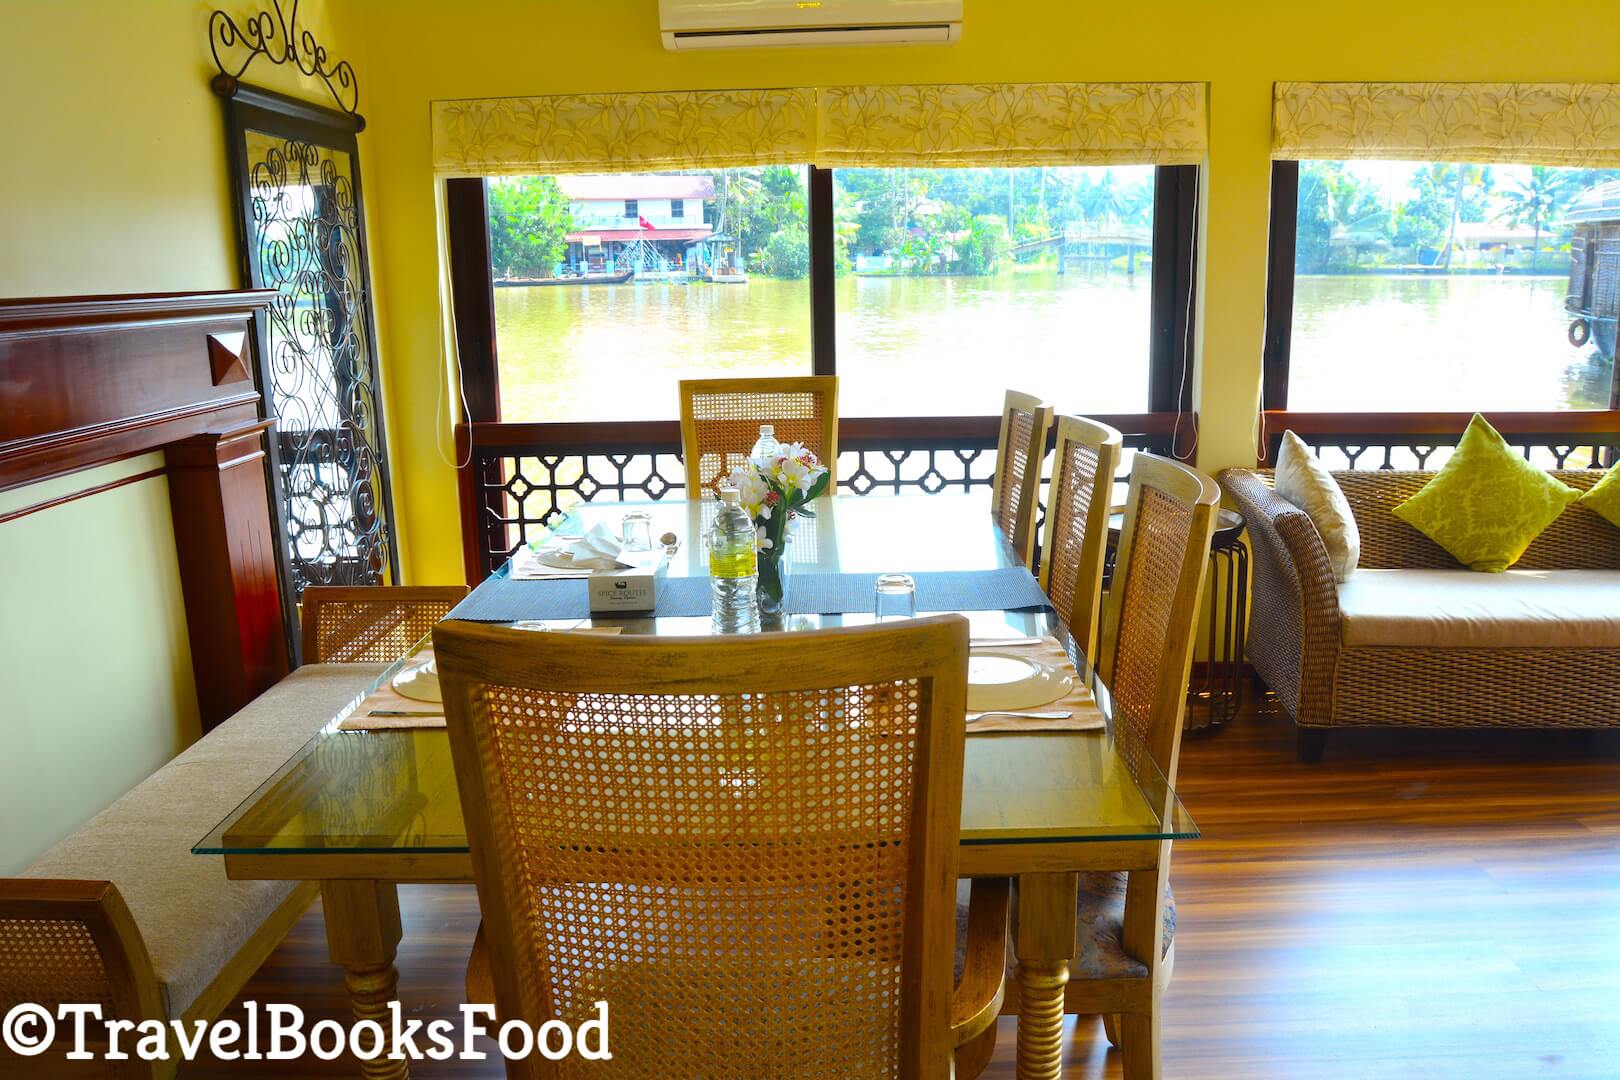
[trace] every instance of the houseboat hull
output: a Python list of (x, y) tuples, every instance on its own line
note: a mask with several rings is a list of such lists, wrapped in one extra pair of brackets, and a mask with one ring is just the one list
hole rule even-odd
[(629, 283), (634, 275), (634, 270), (627, 270), (620, 273), (610, 274), (594, 274), (565, 277), (505, 279), (493, 281), (496, 287), (541, 287), (571, 285), (600, 285)]

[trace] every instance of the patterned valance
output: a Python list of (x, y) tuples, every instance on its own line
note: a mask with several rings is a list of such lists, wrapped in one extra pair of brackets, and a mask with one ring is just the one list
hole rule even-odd
[(1275, 85), (1272, 157), (1279, 159), (1378, 159), (1489, 163), (1495, 162), (1567, 166), (1620, 166), (1620, 84), (1402, 83), (1291, 83)]
[(439, 101), (432, 106), (435, 171), (444, 176), (483, 176), (739, 167), (748, 165), (804, 163), (813, 157), (814, 91), (802, 89), (739, 90), (557, 96)]
[(1202, 161), (1207, 147), (1205, 85), (1200, 83), (1039, 83), (832, 87), (818, 91), (819, 134), (817, 163), (824, 166), (912, 167), (1137, 164), (1194, 164)]
[(571, 173), (809, 163), (825, 166), (918, 167), (1125, 164), (1186, 164), (1202, 162), (1207, 145), (1205, 86), (1200, 83), (1044, 83), (837, 87), (817, 89), (728, 90), (441, 101), (433, 104), (434, 163), (437, 173), (448, 176)]

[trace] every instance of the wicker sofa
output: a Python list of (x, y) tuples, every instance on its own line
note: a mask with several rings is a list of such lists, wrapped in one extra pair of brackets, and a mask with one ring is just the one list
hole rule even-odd
[[(1343, 585), (1336, 585), (1321, 538), (1306, 514), (1274, 493), (1270, 470), (1230, 469), (1220, 474), (1220, 483), (1245, 517), (1253, 549), (1254, 595), (1246, 655), (1299, 727), (1301, 761), (1319, 761), (1330, 729), (1337, 727), (1485, 727), (1592, 728), (1620, 726), (1620, 529), (1579, 504), (1570, 506), (1507, 574), (1475, 574), (1391, 511), (1430, 480), (1433, 472), (1363, 471), (1334, 473), (1355, 515), (1361, 538), (1360, 569)], [(1602, 476), (1595, 471), (1556, 471), (1557, 478), (1584, 491)]]

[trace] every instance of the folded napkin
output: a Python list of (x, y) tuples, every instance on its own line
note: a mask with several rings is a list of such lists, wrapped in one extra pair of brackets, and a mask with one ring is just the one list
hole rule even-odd
[(598, 524), (580, 538), (555, 542), (538, 550), (522, 546), (514, 556), (513, 577), (519, 580), (562, 577), (582, 577), (593, 571), (623, 569), (632, 565), (620, 557), (623, 549), (621, 542), (613, 534), (606, 524)]

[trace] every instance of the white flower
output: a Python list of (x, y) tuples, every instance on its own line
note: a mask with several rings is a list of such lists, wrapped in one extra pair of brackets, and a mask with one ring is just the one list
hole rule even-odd
[(761, 526), (756, 526), (756, 548), (759, 550), (767, 550), (773, 547), (773, 541), (767, 536), (765, 527)]
[(773, 473), (784, 491), (790, 492), (795, 488), (802, 492), (808, 492), (819, 474), (819, 467), (813, 454), (798, 443), (790, 443), (782, 448), (782, 452), (773, 462)]
[(764, 504), (770, 489), (769, 482), (751, 465), (744, 465), (733, 469), (728, 478), (728, 483), (738, 489), (740, 502), (751, 518), (769, 517), (769, 508)]

